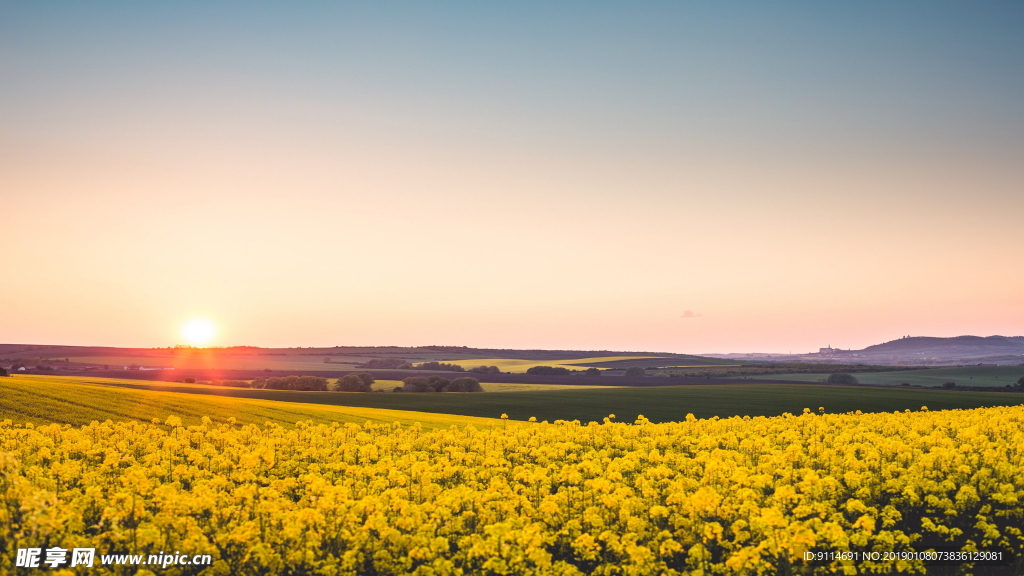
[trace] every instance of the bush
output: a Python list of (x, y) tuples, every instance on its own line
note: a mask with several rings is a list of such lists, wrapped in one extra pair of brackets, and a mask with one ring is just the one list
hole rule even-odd
[(572, 373), (569, 369), (562, 367), (540, 366), (535, 366), (527, 369), (526, 374), (531, 375), (552, 375), (554, 376), (569, 375)]
[(366, 383), (358, 374), (348, 374), (338, 379), (334, 387), (334, 391), (347, 392), (368, 392), (372, 391), (371, 385)]
[(194, 377), (187, 377), (183, 379), (184, 384), (185, 383), (193, 384), (196, 382)]
[(486, 374), (500, 374), (500, 369), (496, 366), (478, 366), (472, 368), (468, 370), (468, 372)]
[(600, 376), (601, 372), (598, 368), (592, 367), (585, 369), (584, 374), (587, 376)]
[(432, 361), (415, 365), (415, 369), (438, 371), (463, 372), (466, 370), (462, 366), (455, 364)]
[(849, 374), (845, 373), (834, 373), (830, 374), (826, 380), (827, 383), (836, 384), (857, 384), (858, 380), (853, 376)]
[(646, 375), (646, 372), (644, 368), (636, 366), (635, 366), (626, 369), (624, 376), (628, 377), (642, 377)]
[(437, 376), (432, 376), (428, 378), (428, 382), (435, 392), (440, 392), (446, 387), (450, 384), (450, 380)]
[(434, 392), (434, 388), (432, 387), (429, 379), (425, 377), (410, 377), (403, 379), (403, 383), (402, 392), (408, 392), (418, 393), (427, 392)]
[(372, 369), (397, 369), (402, 368), (403, 365), (408, 363), (404, 360), (399, 358), (373, 358), (362, 365), (362, 367)]
[(947, 389), (952, 389), (956, 386), (955, 382), (949, 381), (951, 382), (945, 382), (942, 384), (942, 388)]
[(209, 384), (216, 386), (220, 386), (242, 388), (249, 388), (251, 384), (247, 381), (241, 380), (212, 380)]
[(442, 391), (447, 392), (483, 392), (483, 389), (479, 382), (476, 378), (468, 377), (460, 377), (451, 381), (449, 385), (445, 387)]
[(314, 376), (297, 376), (293, 375), (286, 377), (274, 377), (267, 379), (257, 379), (252, 382), (251, 387), (281, 390), (316, 391), (324, 391), (328, 390), (328, 379)]

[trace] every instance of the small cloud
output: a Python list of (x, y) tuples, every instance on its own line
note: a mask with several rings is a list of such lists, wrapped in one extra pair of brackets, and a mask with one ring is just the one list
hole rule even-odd
[(702, 315), (701, 314), (697, 314), (689, 310), (685, 310), (681, 317), (681, 318), (688, 319), (701, 317)]

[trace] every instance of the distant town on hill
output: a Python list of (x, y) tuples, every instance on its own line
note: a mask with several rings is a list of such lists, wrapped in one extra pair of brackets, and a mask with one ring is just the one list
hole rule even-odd
[(941, 337), (907, 336), (858, 350), (833, 348), (829, 346), (820, 349), (816, 352), (804, 354), (769, 354), (753, 353), (707, 354), (704, 356), (725, 359), (756, 361), (789, 362), (857, 363), (879, 365), (951, 365), (972, 364), (1017, 365), (1024, 364), (1024, 336), (1010, 337), (995, 335), (986, 337), (973, 336)]

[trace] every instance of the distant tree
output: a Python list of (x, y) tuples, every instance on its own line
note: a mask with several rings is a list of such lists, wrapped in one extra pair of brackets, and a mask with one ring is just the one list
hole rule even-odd
[(355, 374), (368, 386), (372, 386), (376, 381), (372, 374), (367, 373), (366, 372)]
[(343, 392), (368, 392), (372, 391), (371, 386), (365, 382), (358, 374), (348, 374), (338, 379), (333, 390)]
[(424, 377), (410, 377), (403, 379), (403, 383), (402, 392), (408, 392), (418, 393), (427, 392), (433, 392), (435, 391), (428, 378)]
[(443, 371), (454, 372), (464, 372), (465, 370), (461, 365), (434, 361), (426, 362), (415, 365), (415, 368), (423, 370)]
[(7, 370), (2, 367), (0, 367), (0, 377), (5, 377), (9, 376)]
[(398, 364), (397, 369), (413, 369), (413, 365), (410, 363), (403, 363), (399, 365)]
[(586, 376), (600, 376), (601, 370), (595, 367), (588, 367), (584, 372)]
[(955, 382), (944, 382), (941, 386), (945, 389), (952, 389), (956, 386)]
[(400, 358), (373, 358), (362, 365), (363, 368), (374, 369), (400, 369), (403, 365), (408, 363), (406, 361)]
[(572, 373), (569, 369), (562, 367), (540, 366), (534, 366), (526, 370), (526, 374), (531, 375), (560, 376), (565, 375), (569, 375)]
[(627, 368), (624, 375), (627, 377), (642, 377), (646, 375), (646, 372), (644, 368), (637, 366), (633, 366)]
[(326, 391), (328, 388), (328, 379), (314, 376), (297, 376), (293, 375), (285, 377), (276, 377), (270, 378), (265, 381), (265, 388), (270, 389), (285, 390), (308, 391)]
[(183, 382), (186, 383), (194, 384), (195, 382), (195, 378), (191, 377), (188, 377), (184, 378)]
[(241, 388), (249, 388), (251, 384), (247, 381), (243, 380), (214, 380), (209, 383), (215, 386), (219, 386)]
[(501, 374), (500, 369), (496, 366), (484, 366), (482, 365), (471, 368), (467, 372), (486, 374)]
[(483, 392), (483, 389), (479, 382), (476, 378), (468, 377), (459, 377), (452, 380), (450, 384), (443, 389), (444, 392)]
[(427, 378), (430, 384), (430, 385), (434, 390), (436, 392), (440, 392), (446, 387), (450, 384), (450, 380), (437, 376), (431, 376)]
[(1018, 381), (1017, 379), (1016, 386), (1018, 388), (1024, 388), (1024, 377), (1021, 377)]
[(853, 376), (849, 374), (845, 373), (833, 373), (828, 376), (826, 380), (827, 383), (836, 384), (858, 384), (858, 380)]

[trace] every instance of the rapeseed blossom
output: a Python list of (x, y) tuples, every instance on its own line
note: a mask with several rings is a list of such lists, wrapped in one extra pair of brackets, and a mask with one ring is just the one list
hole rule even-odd
[[(817, 566), (803, 564), (807, 551), (904, 551), (946, 546), (961, 550), (1024, 550), (1024, 406), (970, 410), (869, 414), (804, 413), (800, 416), (686, 419), (677, 423), (653, 424), (641, 416), (632, 424), (611, 422), (512, 422), (490, 431), (468, 427), (429, 431), (417, 426), (298, 423), (294, 428), (211, 422), (186, 427), (173, 415), (162, 422), (95, 422), (86, 426), (0, 424), (0, 573), (14, 573), (12, 550), (37, 546), (92, 547), (140, 555), (175, 549), (214, 557), (212, 566), (167, 568), (160, 574), (487, 575), (632, 575), (926, 572), (919, 560), (834, 561)], [(101, 566), (88, 574), (114, 573)]]

